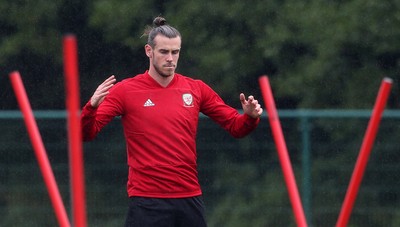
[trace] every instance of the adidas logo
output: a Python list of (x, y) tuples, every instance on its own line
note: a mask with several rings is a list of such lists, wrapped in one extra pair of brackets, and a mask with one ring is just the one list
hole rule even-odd
[(144, 107), (156, 106), (155, 105), (150, 99), (149, 99), (144, 103)]

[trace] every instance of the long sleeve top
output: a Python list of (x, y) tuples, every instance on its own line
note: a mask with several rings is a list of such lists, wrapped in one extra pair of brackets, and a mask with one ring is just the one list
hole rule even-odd
[(198, 179), (197, 164), (196, 141), (197, 126), (200, 112), (208, 116), (236, 138), (244, 137), (257, 127), (259, 120), (252, 118), (245, 114), (239, 114), (237, 110), (227, 105), (210, 87), (200, 80), (196, 80), (176, 73), (173, 79), (167, 87), (161, 86), (146, 72), (124, 80), (114, 85), (110, 92), (98, 108), (93, 108), (89, 102), (83, 107), (81, 118), (83, 139), (86, 141), (94, 139), (101, 129), (116, 116), (121, 116), (127, 150), (127, 159), (129, 170), (127, 188), (128, 196), (139, 196), (159, 198), (180, 198), (201, 195), (201, 190)]

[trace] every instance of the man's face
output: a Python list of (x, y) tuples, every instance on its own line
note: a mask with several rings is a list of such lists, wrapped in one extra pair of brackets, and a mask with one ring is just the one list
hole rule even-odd
[(172, 38), (168, 38), (162, 35), (157, 35), (154, 40), (155, 44), (154, 49), (149, 45), (145, 46), (146, 54), (150, 60), (150, 65), (160, 76), (164, 77), (168, 77), (174, 75), (176, 67), (178, 62), (181, 45), (181, 38), (179, 37)]

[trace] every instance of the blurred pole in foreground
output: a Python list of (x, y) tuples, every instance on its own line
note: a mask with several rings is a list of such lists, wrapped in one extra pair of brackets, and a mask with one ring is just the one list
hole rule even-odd
[(296, 222), (298, 227), (303, 227), (307, 226), (307, 222), (305, 216), (295, 179), (285, 140), (283, 134), (277, 111), (274, 100), (271, 87), (267, 76), (262, 76), (259, 78), (259, 82), (263, 98), (265, 103), (265, 107), (267, 110), (272, 132), (273, 137), (277, 148), (278, 155), (283, 172), (290, 199), (295, 217)]
[(43, 143), (43, 142), (36, 122), (22, 81), (19, 72), (15, 71), (9, 74), (9, 77), (22, 113), (24, 118), (25, 123), (35, 154), (47, 188), (58, 222), (61, 227), (71, 227), (58, 187)]
[(63, 37), (63, 52), (66, 95), (66, 104), (68, 115), (68, 128), (69, 150), (71, 185), (73, 217), (73, 222), (75, 227), (86, 227), (87, 222), (86, 217), (85, 190), (84, 169), (83, 156), (82, 141), (80, 119), (80, 91), (79, 84), (78, 61), (77, 43), (75, 35), (67, 35)]
[(383, 112), (385, 108), (390, 92), (392, 84), (392, 80), (389, 78), (384, 78), (382, 81), (375, 104), (364, 138), (355, 166), (341, 210), (336, 226), (337, 227), (343, 227), (347, 226), (358, 192), (366, 167), (373, 146)]

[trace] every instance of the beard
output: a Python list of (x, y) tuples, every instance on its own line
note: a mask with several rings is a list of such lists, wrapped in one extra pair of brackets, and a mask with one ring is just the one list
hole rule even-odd
[[(172, 64), (165, 64), (160, 67), (158, 65), (154, 64), (153, 65), (154, 68), (160, 76), (165, 77), (169, 77), (174, 75), (175, 71), (176, 65), (175, 65), (171, 63)], [(170, 69), (164, 70), (164, 67), (171, 67), (171, 66), (175, 68), (172, 70)]]

